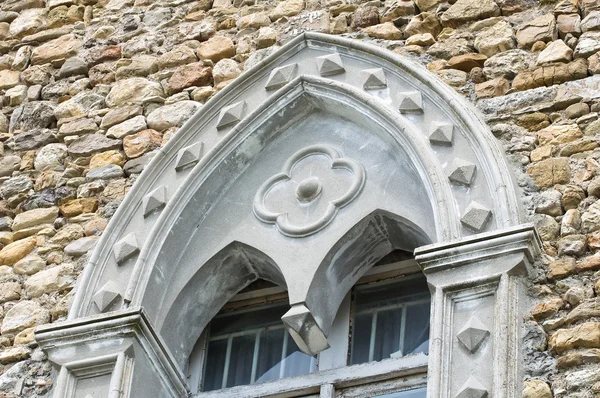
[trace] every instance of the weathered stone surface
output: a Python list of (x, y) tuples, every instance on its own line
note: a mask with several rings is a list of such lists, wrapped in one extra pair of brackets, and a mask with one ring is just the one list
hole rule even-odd
[(235, 48), (232, 40), (227, 37), (221, 36), (215, 36), (205, 42), (201, 43), (196, 52), (200, 60), (209, 60), (216, 62), (224, 58), (229, 58), (235, 56)]
[(267, 14), (263, 12), (258, 12), (247, 15), (243, 16), (237, 20), (236, 25), (237, 29), (257, 29), (271, 25), (271, 20)]
[(37, 102), (26, 103), (14, 110), (10, 119), (10, 132), (25, 131), (40, 128), (51, 128), (55, 121), (54, 110), (54, 106), (52, 103), (44, 101), (35, 101)]
[(443, 13), (440, 19), (443, 26), (457, 27), (462, 24), (470, 21), (479, 20), (495, 16), (499, 16), (501, 12), (497, 4), (492, 0), (459, 0)]
[(35, 158), (34, 166), (36, 170), (41, 171), (49, 169), (53, 169), (54, 170), (62, 167), (63, 161), (67, 155), (67, 146), (63, 144), (56, 143), (52, 144), (49, 144), (42, 148), (37, 154)]
[(21, 157), (14, 155), (10, 156), (5, 156), (0, 159), (0, 177), (11, 176), (13, 172), (19, 170), (21, 161)]
[(85, 178), (89, 181), (104, 180), (119, 178), (123, 176), (123, 169), (118, 165), (111, 164), (94, 169), (89, 170)]
[(578, 41), (576, 46), (574, 50), (574, 58), (584, 57), (588, 57), (600, 50), (600, 32), (587, 32), (582, 34)]
[(1, 333), (6, 334), (15, 333), (28, 328), (43, 324), (50, 321), (50, 315), (49, 311), (43, 308), (38, 304), (32, 301), (21, 301), (13, 306), (6, 314), (2, 322)]
[(21, 38), (27, 35), (35, 33), (36, 31), (44, 29), (46, 25), (45, 18), (46, 11), (42, 8), (32, 8), (34, 9), (25, 10), (18, 15), (10, 24), (9, 33), (13, 38)]
[(82, 118), (74, 121), (62, 124), (58, 132), (58, 136), (61, 137), (76, 135), (88, 134), (96, 132), (98, 128), (97, 124), (92, 120), (88, 118)]
[(547, 64), (557, 62), (568, 62), (572, 60), (573, 50), (569, 47), (561, 40), (557, 40), (552, 42), (539, 54), (537, 59), (536, 64), (539, 65)]
[(433, 13), (428, 12), (424, 12), (420, 14), (413, 17), (409, 22), (404, 31), (407, 36), (411, 36), (417, 34), (430, 33), (435, 37), (443, 29), (439, 21)]
[(132, 135), (126, 136), (123, 141), (124, 151), (128, 158), (137, 158), (145, 153), (160, 147), (162, 140), (162, 136), (156, 131), (152, 129), (146, 129)]
[(120, 151), (116, 150), (109, 150), (109, 151), (98, 153), (92, 156), (91, 160), (90, 158), (89, 168), (92, 169), (104, 166), (110, 164), (114, 164), (121, 165), (124, 163), (124, 159), (123, 155)]
[(475, 85), (475, 91), (477, 98), (488, 98), (505, 95), (509, 91), (510, 87), (510, 82), (506, 78), (502, 77), (497, 77), (497, 78), (481, 83)]
[(600, 230), (600, 201), (596, 200), (581, 216), (582, 222), (582, 227), (583, 231), (588, 233)]
[(574, 273), (576, 264), (575, 259), (571, 257), (567, 257), (551, 262), (548, 266), (549, 271), (548, 274), (548, 278), (553, 279), (558, 279), (563, 278), (570, 275)]
[(179, 92), (188, 87), (197, 86), (204, 86), (212, 84), (212, 67), (205, 67), (202, 62), (196, 62), (179, 67), (168, 80), (167, 85), (168, 93), (173, 94)]
[(27, 275), (31, 275), (36, 273), (43, 269), (46, 265), (46, 261), (40, 257), (36, 255), (30, 255), (20, 260), (13, 265), (13, 269), (16, 274)]
[(530, 71), (525, 71), (518, 74), (513, 81), (513, 88), (518, 91), (531, 89), (543, 86), (549, 86), (587, 77), (587, 62), (583, 59), (578, 59), (567, 64), (555, 64), (538, 67)]
[(16, 231), (33, 226), (41, 224), (53, 223), (58, 216), (58, 207), (52, 207), (50, 208), (44, 208), (36, 209), (24, 212), (17, 215), (13, 221), (12, 230)]
[(125, 121), (129, 119), (142, 114), (143, 108), (138, 105), (130, 105), (112, 109), (102, 118), (102, 121), (100, 127), (106, 129)]
[(76, 95), (70, 99), (59, 104), (55, 110), (55, 115), (57, 119), (60, 119), (76, 117), (86, 117), (90, 112), (101, 109), (105, 107), (104, 97), (98, 94), (89, 91), (85, 91)]
[(31, 62), (33, 65), (54, 62), (58, 62), (77, 55), (82, 46), (81, 41), (71, 34), (68, 34), (48, 42), (34, 49), (31, 58)]
[(36, 244), (35, 238), (27, 238), (12, 243), (4, 247), (0, 252), (0, 265), (12, 265), (23, 258), (33, 250)]
[(195, 62), (197, 62), (197, 58), (194, 50), (189, 47), (190, 46), (182, 45), (160, 56), (157, 61), (158, 65), (160, 69), (170, 68), (179, 66)]
[[(59, 207), (61, 212), (65, 217), (70, 218), (78, 215), (84, 213), (92, 213), (96, 211), (98, 206), (98, 200), (95, 198), (78, 198), (80, 199), (75, 199), (62, 203)], [(57, 234), (55, 237), (59, 235)]]
[(557, 331), (550, 337), (549, 344), (550, 350), (557, 354), (561, 354), (573, 348), (596, 348), (600, 347), (600, 324), (595, 322), (587, 322), (570, 329), (562, 329)]
[(68, 153), (74, 156), (89, 156), (95, 153), (113, 149), (117, 149), (121, 147), (121, 141), (119, 140), (111, 139), (101, 134), (90, 134), (81, 137), (71, 142), (68, 148)]
[(83, 75), (87, 76), (88, 72), (88, 67), (86, 62), (82, 58), (78, 57), (71, 57), (63, 64), (59, 72), (59, 77), (66, 78), (72, 76)]
[(160, 84), (143, 78), (136, 77), (131, 79), (121, 80), (118, 84), (113, 86), (106, 98), (106, 104), (110, 107), (132, 104), (143, 104), (149, 102), (153, 102), (163, 98), (164, 94)]
[(552, 159), (547, 159), (531, 165), (527, 168), (527, 172), (538, 186), (545, 187), (549, 187), (555, 184), (564, 184), (570, 182), (570, 175), (571, 171), (567, 159), (563, 158), (554, 158)]
[(548, 384), (542, 380), (536, 379), (525, 380), (524, 390), (523, 391), (522, 398), (552, 398), (552, 393)]
[(128, 135), (133, 134), (146, 128), (146, 121), (144, 116), (140, 115), (113, 126), (114, 127), (109, 128), (106, 134), (107, 137), (112, 138), (116, 138), (120, 139)]
[(557, 37), (556, 22), (555, 17), (551, 14), (546, 14), (526, 23), (522, 28), (517, 31), (516, 36), (518, 42), (519, 48), (525, 48), (529, 49), (537, 41), (549, 42), (555, 40)]
[(175, 126), (180, 126), (192, 116), (197, 111), (201, 108), (201, 104), (193, 101), (182, 101), (159, 108), (148, 115), (147, 122), (149, 128), (159, 131), (162, 131)]
[(533, 318), (539, 321), (553, 316), (563, 307), (564, 303), (561, 298), (550, 298), (536, 305), (532, 313)]
[(239, 76), (242, 72), (241, 68), (237, 62), (231, 59), (223, 59), (217, 62), (212, 71), (213, 78), (215, 87), (224, 82), (227, 82), (234, 79)]
[(381, 24), (370, 26), (362, 29), (362, 32), (372, 37), (380, 39), (391, 40), (398, 40), (402, 39), (402, 32), (391, 22), (386, 22)]
[(20, 80), (20, 74), (18, 71), (4, 70), (0, 70), (0, 90), (8, 89), (14, 87), (18, 85)]
[(564, 125), (552, 125), (537, 132), (536, 134), (540, 145), (557, 145), (570, 142), (582, 137), (583, 133), (577, 124), (568, 124)]
[(39, 272), (33, 275), (26, 280), (24, 286), (28, 296), (34, 298), (42, 296), (44, 294), (71, 288), (74, 282), (74, 279), (72, 274), (73, 268), (65, 265), (59, 265)]
[(290, 17), (299, 14), (304, 8), (304, 0), (286, 0), (278, 3), (276, 7), (269, 13), (269, 17), (271, 21), (275, 21), (283, 17)]
[(67, 245), (64, 250), (65, 254), (70, 256), (77, 257), (81, 256), (85, 254), (94, 248), (98, 241), (98, 237), (92, 236), (94, 237), (84, 237), (76, 240)]
[(484, 64), (483, 72), (487, 79), (492, 79), (503, 76), (511, 78), (515, 76), (519, 72), (527, 69), (534, 65), (535, 59), (531, 54), (525, 51), (517, 49), (513, 49), (493, 56), (486, 60)]

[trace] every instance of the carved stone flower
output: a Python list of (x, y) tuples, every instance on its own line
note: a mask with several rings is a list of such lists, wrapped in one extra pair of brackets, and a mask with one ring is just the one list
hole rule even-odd
[(343, 157), (333, 147), (325, 145), (313, 145), (296, 152), (284, 165), (282, 171), (268, 179), (259, 189), (254, 198), (253, 207), (255, 216), (263, 222), (276, 224), (280, 232), (286, 236), (297, 237), (308, 236), (322, 229), (332, 221), (340, 208), (351, 202), (361, 191), (365, 181), (366, 174), (362, 165), (355, 160)]

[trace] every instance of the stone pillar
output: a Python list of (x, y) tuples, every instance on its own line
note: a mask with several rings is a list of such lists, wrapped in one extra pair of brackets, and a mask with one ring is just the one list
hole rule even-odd
[(430, 355), (428, 371), (428, 396), (439, 398), (477, 398), (490, 397), (499, 398), (520, 396), (522, 385), (521, 356), (521, 333), (522, 315), (527, 312), (527, 302), (525, 282), (530, 266), (541, 252), (541, 241), (533, 226), (526, 225), (473, 236), (455, 242), (424, 246), (415, 251), (416, 259), (426, 276), (432, 292), (432, 306), (430, 340)]
[(63, 398), (80, 398), (103, 397), (113, 398), (140, 397), (177, 397), (188, 396), (189, 392), (182, 375), (155, 332), (141, 309), (130, 309), (53, 324), (45, 325), (36, 329), (36, 339), (58, 371), (58, 376), (53, 391), (53, 396)]

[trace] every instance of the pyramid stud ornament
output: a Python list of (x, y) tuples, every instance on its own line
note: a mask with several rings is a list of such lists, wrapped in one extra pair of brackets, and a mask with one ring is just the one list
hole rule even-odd
[(459, 391), (455, 398), (484, 398), (488, 397), (488, 391), (478, 380), (471, 376), (467, 380), (463, 385)]
[(139, 251), (139, 247), (135, 233), (131, 232), (117, 242), (113, 247), (113, 251), (115, 255), (118, 264), (121, 264), (130, 257), (135, 254)]
[(167, 190), (164, 185), (157, 188), (145, 196), (143, 200), (144, 217), (146, 217), (155, 211), (165, 206), (167, 201)]
[(241, 101), (225, 107), (220, 111), (217, 123), (217, 129), (222, 129), (238, 123), (243, 117), (246, 109), (246, 101)]
[(363, 70), (360, 72), (363, 88), (366, 90), (387, 88), (387, 81), (383, 69), (379, 68), (370, 69)]
[(457, 335), (458, 339), (467, 350), (471, 353), (475, 353), (479, 348), (483, 342), (490, 334), (489, 330), (482, 323), (477, 317), (473, 316), (467, 322), (459, 332)]
[(292, 64), (286, 65), (273, 69), (270, 75), (265, 86), (265, 90), (272, 90), (277, 89), (283, 86), (291, 81), (294, 77), (298, 68), (297, 64)]
[(470, 186), (472, 182), (475, 175), (476, 169), (476, 165), (464, 160), (460, 159), (455, 159), (452, 164), (450, 173), (448, 177), (450, 181), (458, 185)]
[(317, 65), (319, 72), (320, 76), (328, 76), (340, 74), (345, 72), (342, 60), (339, 54), (331, 54), (329, 55), (321, 56), (316, 58)]
[(181, 149), (178, 153), (175, 167), (176, 171), (180, 171), (186, 168), (194, 165), (199, 162), (203, 154), (204, 146), (204, 142), (199, 142)]
[(474, 201), (472, 201), (467, 208), (464, 214), (461, 219), (461, 223), (467, 227), (477, 232), (481, 232), (484, 228), (490, 219), (492, 215), (492, 211), (480, 204)]
[(422, 94), (418, 91), (412, 91), (408, 92), (401, 92), (399, 95), (399, 111), (402, 113), (415, 113), (423, 111), (422, 106)]
[(454, 127), (451, 123), (436, 122), (432, 122), (430, 128), (430, 132), (429, 139), (432, 144), (448, 146), (452, 146), (453, 135), (453, 131)]
[(93, 296), (93, 300), (95, 304), (101, 312), (104, 312), (111, 306), (121, 298), (118, 287), (114, 281), (110, 280), (101, 287), (97, 293)]

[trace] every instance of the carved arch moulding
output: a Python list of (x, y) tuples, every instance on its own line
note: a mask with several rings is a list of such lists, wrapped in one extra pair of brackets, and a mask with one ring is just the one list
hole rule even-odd
[[(67, 322), (39, 327), (35, 337), (60, 372), (54, 391), (61, 397), (80, 397), (87, 393), (110, 397), (185, 396), (191, 392), (184, 375), (188, 358), (204, 327), (234, 294), (259, 277), (274, 282), (288, 290), (290, 309), (281, 319), (298, 345), (305, 353), (316, 354), (329, 347), (328, 336), (342, 299), (371, 265), (394, 249), (414, 251), (432, 292), (431, 343), (428, 370), (429, 397), (516, 396), (520, 390), (519, 323), (525, 299), (523, 281), (539, 252), (539, 239), (533, 227), (521, 224), (518, 196), (501, 149), (473, 106), (425, 69), (383, 49), (359, 41), (305, 32), (247, 71), (206, 103), (146, 167), (110, 222), (81, 276)], [(94, 384), (80, 382), (91, 375), (97, 378)]]

